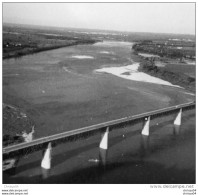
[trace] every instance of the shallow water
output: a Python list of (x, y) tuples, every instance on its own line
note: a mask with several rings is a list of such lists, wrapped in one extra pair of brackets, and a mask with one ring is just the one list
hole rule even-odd
[[(146, 82), (138, 82), (139, 74), (136, 80), (129, 80), (121, 78), (108, 74), (96, 74), (95, 70), (99, 69), (112, 67), (119, 69), (128, 65), (135, 64), (132, 57), (131, 48), (134, 43), (125, 42), (105, 41), (90, 45), (81, 45), (57, 49), (26, 56), (19, 58), (3, 60), (3, 102), (19, 107), (33, 119), (35, 124), (35, 137), (39, 137), (70, 130), (119, 118), (181, 103), (193, 100), (193, 96), (184, 93), (185, 90)], [(84, 59), (76, 58), (71, 58), (71, 56), (82, 56)], [(85, 56), (90, 56), (94, 59), (84, 58)], [(133, 75), (122, 75), (122, 77), (129, 77)], [(157, 98), (152, 98), (154, 93)]]

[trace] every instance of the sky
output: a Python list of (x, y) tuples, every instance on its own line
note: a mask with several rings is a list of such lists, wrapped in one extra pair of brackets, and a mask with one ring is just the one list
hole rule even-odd
[(3, 3), (3, 23), (11, 23), (26, 24), (50, 26), (61, 27), (86, 28), (93, 29), (116, 30), (120, 31), (143, 32), (187, 34), (195, 34), (195, 3)]

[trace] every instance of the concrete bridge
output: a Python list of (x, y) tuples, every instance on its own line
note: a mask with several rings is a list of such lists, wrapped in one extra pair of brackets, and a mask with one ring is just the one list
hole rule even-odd
[[(65, 132), (57, 134), (36, 139), (30, 142), (17, 144), (18, 145), (13, 145), (3, 148), (3, 161), (5, 162), (11, 159), (16, 159), (16, 163), (20, 157), (42, 150), (43, 154), (41, 161), (41, 167), (47, 170), (51, 169), (51, 155), (53, 147), (66, 142), (76, 142), (74, 141), (83, 137), (92, 136), (97, 133), (101, 133), (101, 139), (99, 142), (100, 159), (102, 164), (105, 165), (106, 159), (106, 152), (108, 149), (108, 136), (111, 131), (115, 131), (119, 127), (125, 125), (134, 125), (132, 124), (143, 122), (143, 127), (141, 131), (141, 135), (149, 136), (150, 134), (149, 128), (151, 120), (168, 115), (175, 114), (176, 116), (174, 121), (174, 125), (179, 126), (181, 125), (182, 116), (182, 112), (184, 112), (188, 110), (195, 109), (195, 102), (188, 102), (190, 103), (181, 104), (169, 107), (148, 112), (136, 115), (126, 117), (102, 123)], [(17, 163), (13, 165), (14, 167)]]

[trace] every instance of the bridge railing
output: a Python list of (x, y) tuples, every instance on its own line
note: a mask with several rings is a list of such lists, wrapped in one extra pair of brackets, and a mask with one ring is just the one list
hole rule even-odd
[(8, 146), (3, 149), (3, 159), (4, 161), (12, 158), (17, 159), (25, 155), (41, 150), (43, 151), (43, 157), (41, 162), (41, 166), (45, 169), (51, 169), (51, 152), (52, 148), (59, 144), (64, 143), (70, 141), (74, 141), (84, 136), (90, 136), (96, 133), (101, 133), (102, 137), (100, 141), (99, 148), (104, 150), (108, 150), (108, 137), (109, 131), (115, 130), (117, 127), (128, 124), (132, 124), (135, 122), (144, 121), (144, 125), (141, 133), (146, 136), (149, 136), (149, 130), (150, 120), (157, 118), (164, 115), (169, 115), (175, 113), (177, 113), (174, 123), (176, 125), (181, 125), (182, 111), (196, 108), (195, 107), (195, 102), (191, 102), (189, 103), (181, 104), (165, 108), (139, 114), (118, 119), (98, 124), (69, 131), (33, 140), (30, 142), (26, 142), (14, 145)]

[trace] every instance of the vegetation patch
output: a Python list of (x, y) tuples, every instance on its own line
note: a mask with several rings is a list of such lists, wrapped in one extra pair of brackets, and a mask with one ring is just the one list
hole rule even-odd
[(194, 92), (195, 90), (195, 82), (196, 82), (194, 77), (189, 76), (183, 73), (172, 72), (171, 70), (167, 70), (166, 67), (159, 67), (155, 66), (155, 64), (153, 60), (151, 60), (147, 59), (140, 63), (140, 66), (139, 71), (141, 71), (147, 73), (151, 75), (162, 79), (170, 82), (175, 85), (178, 85), (185, 88), (190, 90)]
[(29, 134), (34, 126), (33, 120), (28, 116), (20, 109), (13, 106), (7, 104), (3, 104), (3, 146), (7, 146), (7, 145), (19, 143), (24, 142), (24, 138), (23, 135)]

